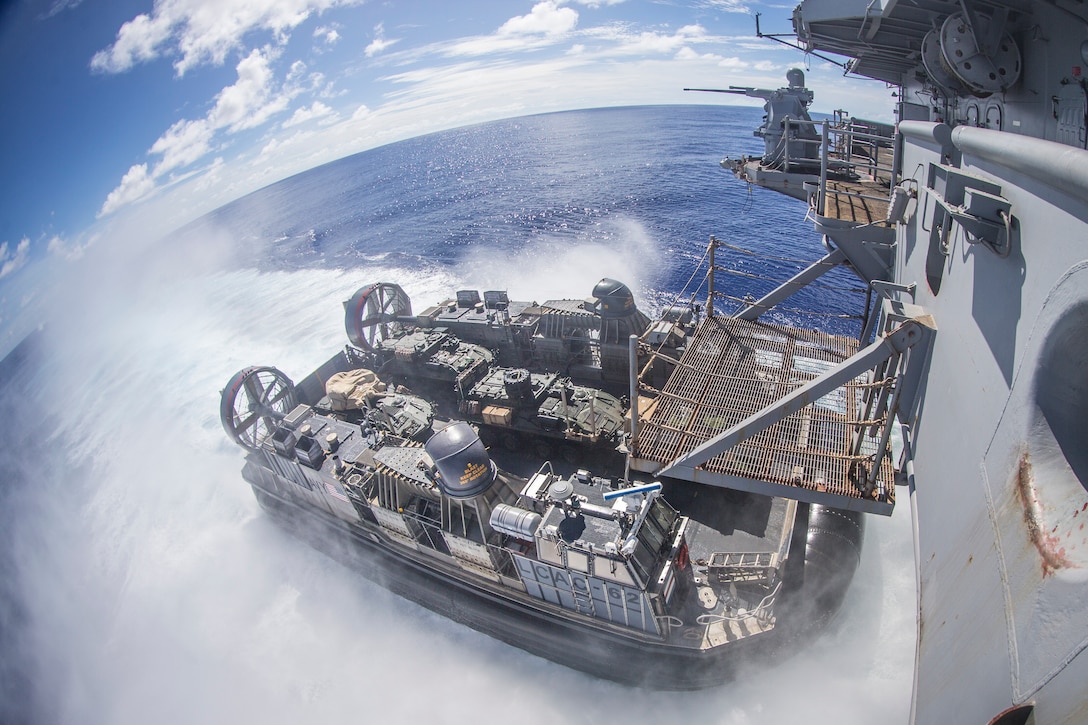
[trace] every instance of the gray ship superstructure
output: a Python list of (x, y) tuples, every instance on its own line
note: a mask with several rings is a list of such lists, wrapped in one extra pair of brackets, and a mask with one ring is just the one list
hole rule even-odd
[[(920, 723), (1082, 723), (1088, 721), (1088, 529), (1088, 377), (1088, 102), (1088, 7), (1082, 2), (1033, 2), (804, 0), (792, 14), (796, 43), (804, 52), (842, 57), (847, 74), (885, 81), (896, 98), (896, 132), (837, 113), (834, 120), (812, 122), (820, 165), (802, 168), (781, 157), (722, 162), (742, 179), (780, 191), (785, 174), (799, 174), (816, 228), (825, 236), (825, 259), (736, 316), (754, 318), (838, 264), (847, 264), (864, 280), (874, 299), (859, 354), (883, 359), (868, 380), (891, 380), (864, 417), (898, 422), (904, 444), (897, 477), (913, 511), (918, 587), (918, 638), (912, 721)], [(710, 439), (700, 450), (656, 471), (733, 484), (723, 464), (713, 471), (713, 455), (733, 455), (751, 428)], [(797, 478), (798, 498), (815, 498), (803, 472)], [(831, 376), (853, 375), (861, 365), (843, 364)], [(782, 129), (787, 138), (799, 122), (793, 119)]]

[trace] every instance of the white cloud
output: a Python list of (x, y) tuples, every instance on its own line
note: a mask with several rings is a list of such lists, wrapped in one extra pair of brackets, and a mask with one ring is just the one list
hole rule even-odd
[(171, 36), (173, 23), (171, 18), (157, 14), (154, 18), (145, 14), (141, 14), (122, 25), (118, 32), (116, 41), (110, 48), (97, 52), (93, 57), (91, 63), (92, 70), (116, 73), (126, 71), (138, 63), (152, 60), (158, 57), (159, 47)]
[[(754, 36), (749, 36), (745, 37), (733, 38), (733, 46), (740, 50), (751, 51), (760, 54), (764, 54), (769, 50), (766, 39), (760, 39)], [(779, 50), (783, 46), (772, 46), (775, 50)]]
[[(275, 155), (282, 154), (285, 149), (296, 147), (304, 140), (314, 137), (313, 131), (298, 130), (288, 137), (275, 138), (269, 141), (260, 151), (257, 156), (258, 159), (266, 159)], [(269, 164), (265, 161), (262, 166), (269, 169)]]
[(733, 70), (747, 69), (750, 64), (735, 56), (729, 57), (721, 57), (717, 59), (717, 66)]
[[(160, 161), (154, 168), (150, 180), (170, 171), (191, 164), (209, 152), (214, 130), (205, 119), (193, 120), (181, 120), (172, 125), (150, 148), (150, 153), (163, 156)], [(146, 164), (143, 166), (146, 172)]]
[(153, 60), (165, 54), (175, 53), (179, 56), (173, 64), (179, 76), (202, 63), (222, 64), (230, 52), (243, 48), (242, 40), (245, 35), (258, 31), (269, 33), (279, 45), (286, 43), (291, 31), (313, 14), (335, 7), (357, 4), (362, 0), (219, 0), (215, 2), (200, 0), (158, 0), (151, 15), (142, 14), (123, 24), (111, 46), (95, 54), (91, 62), (92, 68), (98, 71), (117, 73), (127, 71), (136, 64)]
[(53, 17), (64, 11), (78, 7), (81, 4), (82, 0), (56, 0), (50, 8), (45, 14), (44, 17), (49, 18)]
[(388, 40), (383, 38), (376, 38), (364, 49), (364, 54), (368, 57), (372, 57), (380, 53), (398, 41), (397, 39)]
[(703, 0), (700, 6), (727, 12), (751, 14), (753, 10), (741, 0)]
[(399, 39), (386, 39), (384, 36), (384, 23), (379, 23), (374, 28), (374, 39), (364, 50), (365, 57), (372, 57), (382, 52), (387, 48), (399, 41)]
[(464, 38), (442, 46), (435, 46), (429, 50), (448, 57), (481, 56), (512, 51), (524, 52), (554, 45), (570, 37), (575, 30), (579, 17), (577, 11), (559, 5), (555, 0), (545, 0), (536, 4), (529, 14), (514, 17), (508, 20), (491, 35)]
[(345, 88), (336, 88), (334, 82), (325, 83), (323, 74), (318, 73), (314, 73), (309, 76), (314, 88), (315, 94), (322, 98), (329, 99), (340, 97), (348, 95), (349, 91)]
[(456, 42), (446, 47), (442, 54), (450, 57), (471, 56), (482, 56), (507, 51), (525, 51), (535, 49), (552, 43), (540, 38), (530, 40), (524, 37), (513, 35), (501, 36), (494, 35), (468, 38)]
[[(148, 154), (162, 157), (149, 171), (148, 163), (132, 166), (117, 188), (110, 193), (97, 216), (104, 216), (127, 204), (140, 200), (152, 192), (163, 175), (191, 165), (212, 151), (216, 135), (221, 132), (231, 134), (262, 125), (273, 116), (286, 110), (292, 101), (309, 86), (317, 90), (324, 82), (324, 76), (318, 73), (307, 76), (305, 63), (296, 60), (290, 67), (284, 82), (277, 89), (271, 63), (279, 56), (280, 50), (267, 46), (252, 51), (237, 64), (238, 79), (235, 83), (222, 89), (216, 96), (214, 104), (204, 118), (178, 120), (148, 150)], [(316, 102), (309, 110), (311, 118), (331, 113), (331, 108)]]
[(221, 181), (222, 177), (220, 172), (224, 168), (225, 164), (223, 157), (216, 157), (211, 164), (200, 176), (194, 183), (194, 190), (199, 193), (205, 191)]
[[(285, 83), (290, 84), (296, 84), (302, 81), (305, 76), (307, 68), (306, 64), (300, 60), (296, 60), (291, 65), (285, 78)], [(319, 73), (314, 75), (317, 79), (318, 85), (323, 78), (323, 75)]]
[[(255, 49), (237, 65), (238, 79), (236, 83), (221, 90), (217, 96), (215, 106), (208, 115), (208, 121), (213, 128), (229, 127), (231, 132), (254, 127), (262, 124), (272, 115), (287, 108), (289, 99), (281, 95), (272, 97), (272, 83), (274, 76), (269, 64), (278, 53), (266, 47), (265, 50)], [(300, 76), (306, 67), (297, 61), (292, 67), (288, 78)]]
[(14, 251), (9, 254), (8, 243), (6, 241), (0, 244), (0, 279), (1, 279), (15, 272), (24, 266), (29, 258), (30, 239), (25, 237), (19, 243)]
[(507, 60), (488, 63), (473, 61), (444, 66), (421, 68), (384, 77), (389, 81), (405, 87), (388, 95), (390, 100), (374, 113), (385, 119), (393, 114), (401, 115), (431, 113), (451, 126), (455, 117), (458, 124), (478, 121), (482, 112), (490, 118), (506, 115), (515, 115), (533, 107), (550, 110), (549, 103), (581, 87), (584, 77), (574, 77), (588, 65), (580, 56), (565, 55), (554, 59), (544, 59), (534, 63), (515, 62)]
[(265, 157), (272, 154), (281, 145), (281, 141), (276, 138), (272, 138), (258, 153), (258, 157)]
[(146, 163), (132, 166), (122, 179), (118, 187), (110, 192), (97, 216), (101, 217), (109, 214), (126, 205), (145, 197), (155, 189), (155, 182), (148, 174), (148, 168)]
[(634, 55), (675, 52), (690, 43), (700, 43), (709, 40), (705, 29), (698, 25), (689, 25), (681, 28), (672, 34), (664, 34), (652, 31), (646, 31), (633, 35), (625, 35), (618, 38), (620, 42), (614, 53)]
[(685, 45), (676, 53), (675, 58), (678, 60), (712, 60), (718, 57), (713, 54), (700, 54)]
[(578, 13), (572, 9), (560, 6), (553, 0), (545, 0), (536, 4), (528, 15), (513, 17), (497, 30), (497, 35), (565, 35), (574, 29), (578, 20)]
[(314, 101), (311, 106), (298, 108), (290, 118), (282, 124), (286, 128), (302, 124), (310, 120), (324, 118), (334, 114), (332, 109), (319, 101)]
[(575, 3), (586, 6), (590, 8), (598, 8), (604, 6), (618, 5), (626, 1), (624, 0), (573, 0)]
[(341, 37), (336, 26), (320, 26), (314, 30), (313, 37), (323, 39), (326, 45), (330, 46), (334, 45), (339, 41)]
[(776, 68), (775, 64), (765, 61), (758, 62), (754, 64), (737, 56), (725, 57), (715, 53), (700, 53), (685, 45), (674, 56), (676, 60), (695, 62), (708, 62), (713, 63), (719, 67), (731, 70), (745, 70), (752, 69), (764, 71)]
[(75, 241), (68, 241), (55, 234), (47, 243), (47, 250), (50, 255), (62, 258), (68, 261), (74, 261), (83, 257), (87, 249), (93, 242), (93, 238), (85, 243), (81, 244)]

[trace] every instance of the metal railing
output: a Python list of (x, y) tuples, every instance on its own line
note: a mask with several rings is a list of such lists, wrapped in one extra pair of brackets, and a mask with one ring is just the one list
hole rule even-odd
[[(817, 146), (820, 165), (820, 186), (815, 205), (817, 213), (823, 216), (827, 194), (852, 196), (875, 201), (887, 201), (887, 196), (875, 196), (828, 189), (828, 176), (869, 179), (890, 189), (896, 183), (897, 145), (894, 137), (882, 132), (882, 125), (840, 117), (837, 113), (836, 121), (814, 121), (786, 118), (780, 147), (782, 154), (781, 169), (785, 172), (811, 170), (816, 159), (806, 154), (802, 160), (790, 157), (791, 145)], [(798, 134), (805, 127), (818, 131), (819, 138), (801, 138)]]

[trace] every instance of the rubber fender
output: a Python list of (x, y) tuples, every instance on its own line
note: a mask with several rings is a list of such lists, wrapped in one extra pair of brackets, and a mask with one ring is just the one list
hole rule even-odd
[(804, 579), (802, 599), (815, 603), (819, 611), (825, 611), (830, 615), (838, 611), (860, 562), (864, 533), (864, 514), (812, 504), (809, 513), (809, 524), (805, 552)]

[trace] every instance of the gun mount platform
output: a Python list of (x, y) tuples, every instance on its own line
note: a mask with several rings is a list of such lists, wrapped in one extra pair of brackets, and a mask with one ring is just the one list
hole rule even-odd
[(878, 181), (865, 179), (857, 181), (844, 181), (828, 180), (826, 186), (825, 208), (823, 216), (840, 221), (862, 224), (884, 223), (888, 212), (888, 198), (889, 191), (886, 184), (882, 184)]

